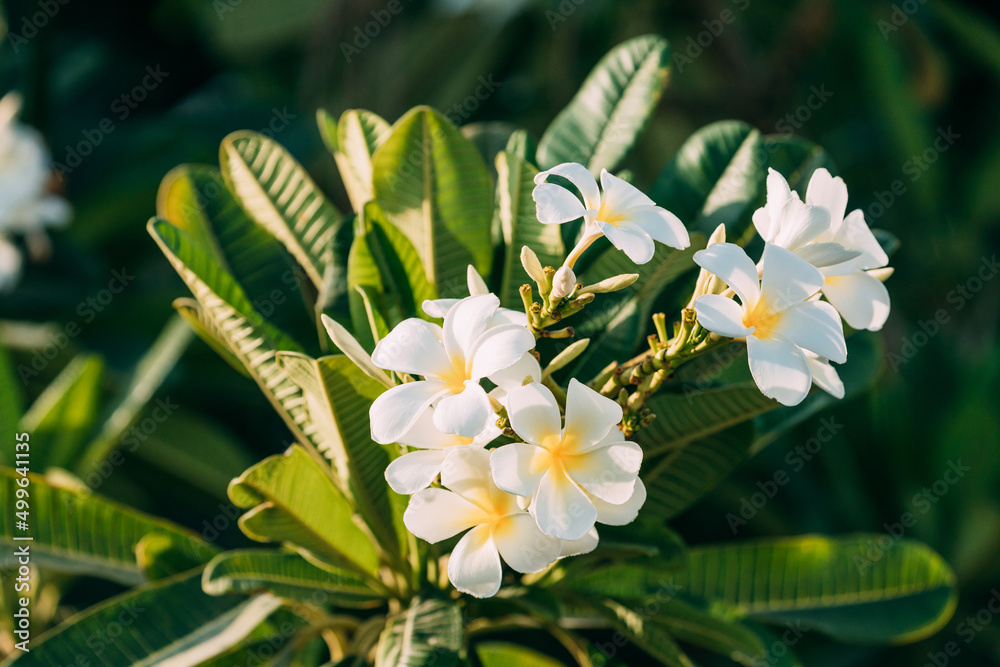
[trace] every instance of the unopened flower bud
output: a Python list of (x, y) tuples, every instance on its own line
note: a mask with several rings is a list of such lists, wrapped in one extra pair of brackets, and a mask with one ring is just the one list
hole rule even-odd
[(630, 286), (638, 280), (640, 274), (621, 274), (603, 280), (597, 283), (583, 287), (579, 292), (580, 295), (591, 293), (608, 293), (620, 290)]
[(719, 243), (724, 243), (726, 240), (726, 230), (724, 224), (719, 224), (708, 239), (706, 247)]
[(884, 283), (887, 279), (893, 275), (894, 271), (894, 267), (882, 267), (884, 268), (872, 269), (866, 272), (880, 281)]
[(523, 246), (520, 255), (521, 262), (528, 276), (539, 285), (544, 285), (546, 281), (544, 270), (536, 254), (527, 246)]
[(552, 288), (550, 295), (550, 301), (557, 302), (570, 296), (576, 288), (576, 276), (572, 269), (564, 265), (557, 270), (553, 279)]

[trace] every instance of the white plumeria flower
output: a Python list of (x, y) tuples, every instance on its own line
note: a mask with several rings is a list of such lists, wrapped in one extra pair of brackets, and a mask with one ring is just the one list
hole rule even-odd
[(442, 432), (433, 423), (433, 408), (427, 408), (410, 429), (399, 439), (399, 443), (419, 450), (406, 453), (391, 462), (385, 470), (385, 477), (391, 488), (398, 494), (411, 495), (429, 486), (440, 473), (447, 454), (454, 447), (473, 446), (481, 449), (501, 435), (501, 431), (493, 421), (475, 438), (471, 438)]
[[(593, 175), (583, 165), (576, 163), (564, 163), (535, 175), (533, 195), (538, 220), (544, 224), (561, 224), (584, 217), (585, 224), (581, 239), (565, 260), (565, 265), (571, 268), (586, 248), (602, 235), (637, 264), (644, 264), (653, 258), (655, 240), (677, 249), (686, 248), (690, 243), (688, 232), (677, 216), (656, 205), (654, 201), (630, 184), (602, 169), (600, 177), (602, 194)], [(571, 191), (561, 186), (545, 182), (549, 175), (562, 176), (575, 186), (583, 198), (583, 202)]]
[(845, 217), (848, 199), (847, 187), (840, 177), (835, 178), (825, 169), (817, 169), (809, 180), (805, 203), (791, 190), (783, 176), (771, 168), (767, 181), (767, 204), (754, 213), (753, 220), (758, 232), (765, 241), (792, 251), (821, 270), (826, 279), (822, 288), (823, 296), (835, 306), (847, 323), (857, 329), (879, 330), (885, 324), (890, 308), (889, 294), (882, 282), (866, 271), (887, 266), (888, 258), (869, 228), (860, 209), (854, 211)]
[(742, 248), (733, 244), (720, 243), (694, 254), (695, 262), (725, 281), (740, 299), (741, 304), (726, 296), (710, 294), (700, 296), (694, 303), (698, 320), (704, 328), (721, 336), (746, 339), (749, 364), (754, 379), (763, 394), (787, 405), (799, 404), (808, 393), (813, 377), (804, 349), (838, 363), (846, 361), (847, 351), (840, 316), (831, 304), (810, 298), (823, 286), (823, 276), (818, 269), (790, 251), (770, 243), (765, 246), (760, 279), (755, 265)]
[(40, 134), (34, 129), (17, 121), (22, 99), (15, 93), (9, 93), (0, 100), (0, 246), (0, 289), (10, 289), (19, 278), (22, 262), (19, 249), (10, 242), (9, 237), (15, 234), (24, 235), (30, 255), (37, 258), (46, 256), (50, 250), (45, 228), (62, 226), (69, 221), (71, 210), (65, 200), (50, 193), (48, 187), (51, 174), (51, 157)]
[(428, 407), (434, 404), (433, 423), (441, 431), (473, 438), (483, 432), (493, 415), (492, 403), (479, 381), (485, 378), (493, 379), (499, 372), (516, 365), (535, 344), (534, 336), (525, 327), (515, 324), (491, 325), (500, 303), (496, 295), (487, 294), (463, 298), (448, 311), (442, 327), (416, 318), (404, 320), (379, 342), (372, 355), (372, 362), (381, 369), (420, 376), (424, 379), (395, 386), (379, 396), (370, 407), (371, 439), (383, 444), (395, 443), (409, 430)]
[(498, 488), (491, 477), (489, 452), (477, 447), (460, 447), (449, 450), (441, 472), (441, 482), (445, 489), (427, 488), (412, 496), (404, 516), (404, 523), (410, 532), (427, 542), (436, 543), (468, 530), (451, 553), (448, 565), (449, 580), (460, 591), (481, 598), (496, 595), (502, 580), (501, 558), (517, 572), (528, 573), (541, 571), (560, 557), (563, 546), (560, 540), (542, 534), (531, 516), (518, 506), (517, 497)]
[(636, 444), (625, 440), (616, 426), (623, 419), (621, 406), (572, 378), (567, 391), (565, 428), (562, 423), (559, 406), (550, 390), (542, 384), (534, 383), (509, 391), (508, 412), (512, 428), (525, 442), (506, 445), (493, 451), (491, 459), (494, 480), (501, 489), (530, 499), (529, 510), (543, 533), (569, 541), (580, 540), (599, 522), (620, 525), (632, 521), (645, 498), (645, 491), (637, 477), (642, 459), (642, 449)]

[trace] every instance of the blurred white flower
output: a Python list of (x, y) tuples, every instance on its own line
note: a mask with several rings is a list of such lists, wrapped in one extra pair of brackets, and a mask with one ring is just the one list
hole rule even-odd
[(474, 438), (444, 433), (435, 426), (433, 420), (433, 408), (427, 408), (408, 431), (399, 439), (399, 443), (420, 450), (406, 453), (390, 463), (385, 471), (385, 477), (390, 486), (397, 494), (410, 495), (428, 487), (440, 473), (447, 454), (453, 447), (473, 446), (481, 449), (499, 436), (501, 432), (494, 422), (488, 423), (483, 432)]
[(520, 362), (536, 342), (529, 329), (517, 324), (492, 324), (500, 304), (496, 295), (486, 294), (462, 299), (448, 310), (442, 327), (416, 318), (404, 320), (378, 343), (372, 355), (372, 362), (381, 369), (420, 376), (424, 379), (394, 387), (377, 397), (370, 410), (372, 440), (384, 444), (396, 442), (410, 429), (429, 406), (434, 405), (433, 423), (440, 431), (473, 438), (483, 432), (493, 415), (492, 403), (479, 381), (485, 377), (494, 381), (494, 376)]
[[(502, 578), (501, 558), (516, 571), (526, 573), (541, 571), (560, 557), (563, 547), (561, 541), (545, 535), (539, 530), (533, 518), (519, 507), (517, 497), (498, 488), (491, 478), (489, 452), (477, 447), (451, 448), (445, 459), (441, 472), (441, 483), (446, 488), (427, 488), (412, 496), (404, 516), (404, 522), (408, 530), (419, 538), (431, 543), (439, 542), (467, 530), (449, 557), (448, 570), (449, 578), (457, 590), (480, 598), (493, 596), (499, 590)], [(587, 545), (576, 545), (576, 553)]]
[[(594, 177), (582, 164), (564, 163), (536, 175), (533, 193), (538, 220), (544, 224), (561, 224), (583, 217), (585, 224), (581, 239), (565, 260), (565, 266), (573, 267), (577, 259), (595, 239), (604, 234), (616, 248), (622, 250), (634, 263), (643, 264), (653, 258), (655, 240), (681, 250), (690, 244), (688, 232), (677, 216), (656, 205), (655, 202), (629, 183), (603, 170), (600, 175), (602, 194)], [(572, 191), (559, 185), (545, 182), (550, 175), (562, 177), (574, 185), (583, 198), (582, 202)]]
[(510, 391), (507, 398), (509, 419), (513, 429), (525, 442), (506, 445), (492, 451), (491, 465), (495, 482), (503, 490), (530, 499), (529, 511), (544, 534), (570, 541), (580, 540), (599, 522), (621, 525), (634, 519), (645, 497), (645, 491), (637, 477), (642, 459), (642, 450), (636, 443), (625, 441), (616, 426), (622, 419), (622, 406), (572, 378), (567, 391), (565, 428), (561, 419), (559, 406), (550, 390), (541, 384), (533, 383)]
[(69, 221), (71, 211), (66, 201), (48, 192), (48, 185), (51, 175), (51, 158), (42, 138), (37, 131), (19, 122), (17, 118), (21, 105), (21, 97), (15, 93), (9, 93), (0, 100), (0, 289), (10, 289), (18, 279), (22, 263), (20, 253), (9, 239), (16, 234), (23, 235), (33, 256), (42, 257), (48, 254), (49, 242), (44, 228), (62, 226)]
[(848, 195), (846, 186), (840, 177), (834, 177), (825, 169), (817, 169), (810, 178), (804, 203), (791, 189), (782, 175), (771, 169), (767, 179), (767, 204), (754, 213), (753, 220), (758, 232), (765, 241), (792, 251), (821, 270), (825, 278), (822, 293), (849, 325), (857, 329), (879, 330), (884, 324), (891, 308), (888, 292), (882, 282), (867, 271), (887, 266), (888, 258), (869, 228), (860, 209), (854, 211), (845, 217)]
[(846, 362), (847, 350), (840, 318), (834, 306), (811, 298), (823, 285), (823, 276), (817, 268), (790, 251), (769, 243), (765, 245), (760, 279), (755, 265), (742, 248), (733, 244), (720, 243), (694, 254), (695, 263), (724, 280), (740, 299), (741, 304), (724, 295), (708, 294), (701, 296), (694, 302), (698, 320), (704, 328), (722, 336), (746, 339), (749, 364), (754, 379), (763, 394), (787, 405), (799, 404), (807, 394), (814, 378), (804, 349), (838, 363)]

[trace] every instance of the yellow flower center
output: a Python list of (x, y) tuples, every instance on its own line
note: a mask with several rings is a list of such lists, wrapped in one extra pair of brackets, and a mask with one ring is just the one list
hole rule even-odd
[(759, 339), (765, 339), (771, 337), (779, 328), (784, 316), (784, 312), (775, 308), (764, 299), (760, 299), (751, 310), (744, 315), (743, 322), (744, 326), (755, 329), (753, 335)]

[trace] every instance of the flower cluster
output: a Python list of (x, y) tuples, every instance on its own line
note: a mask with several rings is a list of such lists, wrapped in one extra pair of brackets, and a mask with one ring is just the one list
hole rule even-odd
[[(502, 584), (502, 562), (521, 573), (541, 572), (560, 558), (591, 552), (598, 544), (596, 524), (625, 525), (635, 519), (647, 496), (639, 475), (644, 450), (625, 436), (624, 414), (660, 385), (642, 384), (642, 392), (597, 380), (588, 385), (572, 377), (564, 390), (551, 377), (588, 343), (576, 342), (543, 369), (535, 348), (538, 337), (573, 337), (571, 327), (554, 333), (545, 327), (590, 304), (596, 294), (627, 288), (639, 275), (612, 276), (587, 287), (576, 282), (575, 261), (601, 235), (638, 264), (652, 260), (656, 241), (680, 250), (691, 242), (681, 221), (624, 180), (602, 170), (599, 183), (583, 165), (563, 164), (538, 174), (533, 195), (542, 225), (584, 221), (578, 240), (560, 268), (543, 267), (529, 247), (520, 251), (525, 272), (536, 284), (542, 304), (535, 303), (531, 285), (521, 287), (525, 312), (505, 309), (480, 276), (469, 266), (469, 297), (426, 301), (421, 306), (428, 319), (405, 319), (378, 342), (370, 358), (339, 324), (325, 320), (332, 338), (367, 373), (389, 387), (370, 408), (371, 439), (381, 444), (401, 444), (404, 453), (390, 463), (384, 474), (393, 491), (411, 496), (403, 521), (412, 534), (433, 544), (461, 536), (450, 553), (447, 574), (457, 590), (482, 598), (496, 594)], [(758, 264), (741, 247), (724, 241), (723, 228), (693, 257), (702, 270), (692, 297), (691, 319), (703, 332), (696, 346), (690, 325), (675, 328), (685, 332), (653, 348), (662, 369), (668, 353), (687, 360), (712, 341), (730, 338), (746, 340), (750, 369), (762, 393), (790, 406), (803, 400), (813, 383), (838, 396), (844, 388), (830, 362), (843, 363), (848, 356), (841, 316), (854, 328), (879, 329), (886, 320), (889, 299), (877, 272), (888, 260), (858, 210), (845, 217), (847, 192), (842, 180), (821, 169), (812, 176), (804, 202), (776, 171), (767, 176), (767, 204), (753, 215), (753, 223), (766, 244)], [(645, 369), (651, 358), (639, 356), (630, 367)]]
[(48, 192), (51, 159), (40, 135), (35, 130), (20, 123), (17, 118), (21, 107), (21, 99), (16, 93), (9, 93), (0, 100), (0, 290), (10, 289), (17, 281), (21, 272), (22, 261), (20, 251), (12, 241), (14, 235), (22, 235), (31, 255), (36, 258), (45, 257), (49, 252), (49, 242), (44, 227), (64, 225), (70, 218), (70, 208), (64, 200)]
[(751, 372), (762, 393), (788, 406), (803, 401), (813, 383), (840, 399), (845, 389), (830, 361), (843, 364), (848, 356), (841, 318), (855, 329), (880, 330), (889, 314), (889, 294), (880, 279), (888, 276), (886, 255), (866, 223), (860, 209), (845, 216), (848, 192), (843, 180), (820, 168), (811, 176), (804, 203), (777, 171), (769, 170), (766, 205), (754, 213), (753, 222), (765, 245), (759, 264), (755, 264), (740, 246), (719, 242), (694, 255), (695, 263), (724, 281), (740, 303), (725, 294), (701, 294), (694, 303), (699, 323), (706, 329), (721, 336), (745, 339)]

